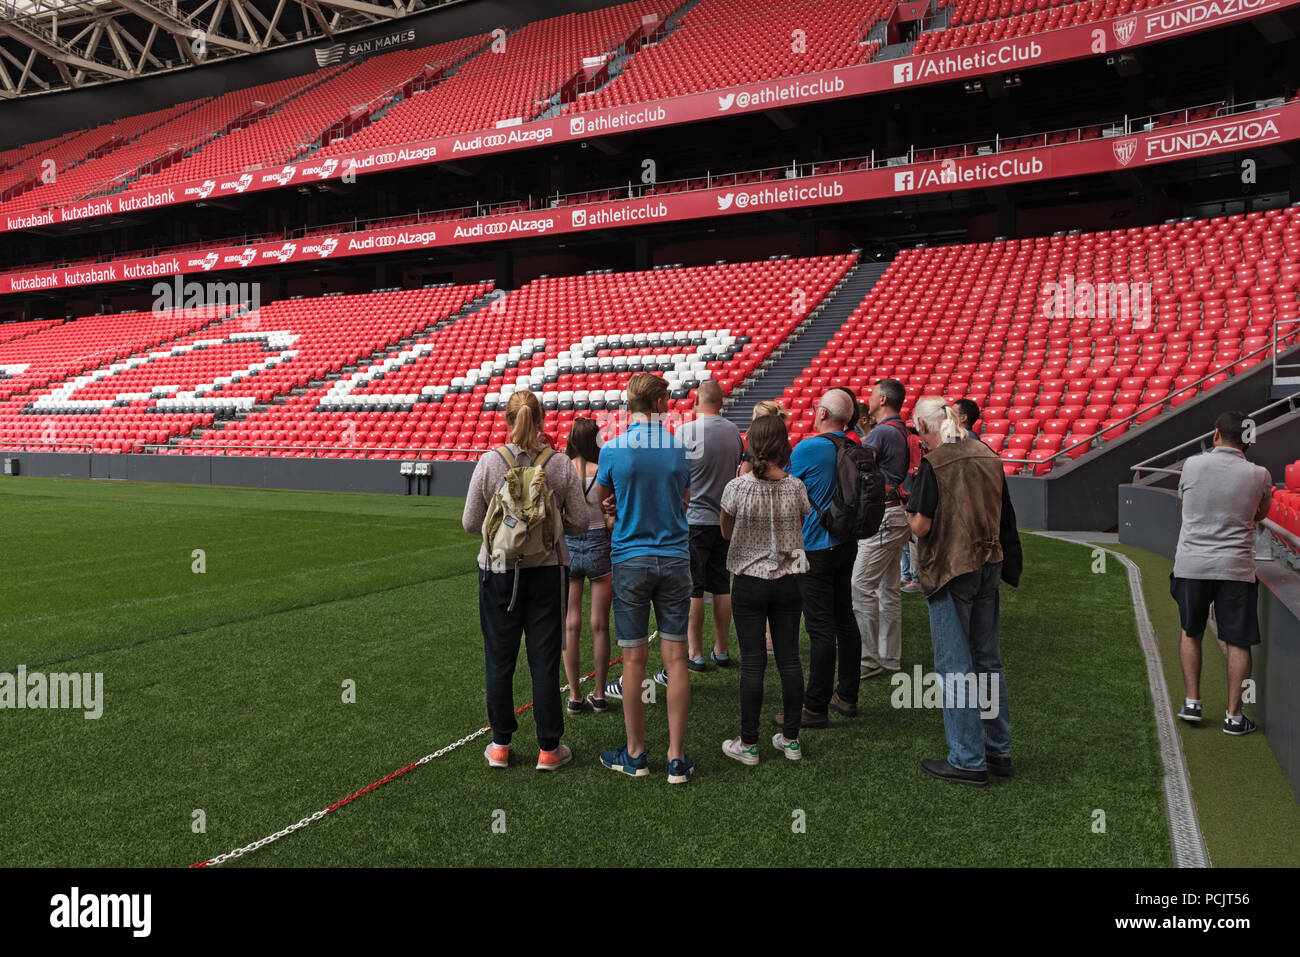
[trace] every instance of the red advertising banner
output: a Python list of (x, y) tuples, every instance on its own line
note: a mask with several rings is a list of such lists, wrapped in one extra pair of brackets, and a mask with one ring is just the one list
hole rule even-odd
[(117, 215), (200, 200), (386, 171), (555, 143), (696, 122), (732, 115), (877, 93), (904, 87), (940, 83), (1104, 54), (1221, 26), (1300, 5), (1300, 0), (1186, 0), (1123, 17), (992, 43), (677, 97), (658, 101), (563, 116), (501, 128), (328, 157), (308, 157), (294, 163), (153, 188), (145, 187), (65, 206), (7, 213), (0, 220), (0, 231), (20, 230), (95, 217)]
[(402, 252), (533, 236), (545, 236), (762, 211), (828, 205), (1099, 173), (1177, 161), (1205, 154), (1237, 152), (1300, 138), (1300, 100), (1280, 106), (1114, 138), (1102, 138), (937, 161), (813, 175), (735, 187), (715, 187), (648, 197), (411, 226), (371, 229), (287, 241), (162, 255), (130, 260), (0, 275), (0, 294), (43, 290), (389, 252)]

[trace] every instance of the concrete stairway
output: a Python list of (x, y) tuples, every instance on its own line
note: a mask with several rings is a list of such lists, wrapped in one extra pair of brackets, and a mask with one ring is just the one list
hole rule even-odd
[(859, 262), (804, 323), (745, 384), (730, 395), (724, 415), (743, 429), (747, 428), (754, 406), (766, 399), (779, 399), (784, 389), (809, 367), (824, 347), (867, 295), (890, 264), (886, 262)]

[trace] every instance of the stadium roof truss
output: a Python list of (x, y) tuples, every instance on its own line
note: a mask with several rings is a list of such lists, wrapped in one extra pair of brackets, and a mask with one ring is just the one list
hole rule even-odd
[(414, 13), (462, 0), (0, 0), (0, 99), (34, 95), (163, 73), (297, 44), (331, 41), (339, 34), (400, 19)]

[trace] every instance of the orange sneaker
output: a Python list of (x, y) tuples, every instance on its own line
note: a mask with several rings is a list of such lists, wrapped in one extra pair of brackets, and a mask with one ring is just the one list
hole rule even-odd
[(508, 767), (509, 759), (509, 745), (499, 745), (493, 742), (489, 742), (484, 754), (488, 761), (490, 767), (497, 768), (504, 768)]
[(571, 762), (573, 757), (571, 749), (566, 744), (560, 744), (552, 751), (540, 751), (536, 769), (540, 771), (553, 771)]

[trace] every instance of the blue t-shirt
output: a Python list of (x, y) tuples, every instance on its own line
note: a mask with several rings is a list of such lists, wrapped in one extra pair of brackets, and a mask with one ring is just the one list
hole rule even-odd
[(685, 490), (690, 487), (690, 466), (684, 445), (661, 423), (636, 422), (625, 432), (601, 448), (596, 482), (615, 491), (617, 515), (612, 537), (611, 559), (614, 564), (635, 557), (646, 556), (690, 559), (689, 530), (683, 499)]
[[(831, 440), (819, 435), (805, 437), (793, 449), (788, 473), (804, 482), (813, 511), (804, 519), (803, 534), (806, 551), (824, 550), (843, 543), (834, 536), (820, 524), (818, 512), (829, 508), (837, 487), (836, 466), (836, 446)], [(836, 430), (835, 435), (844, 436), (844, 432)]]

